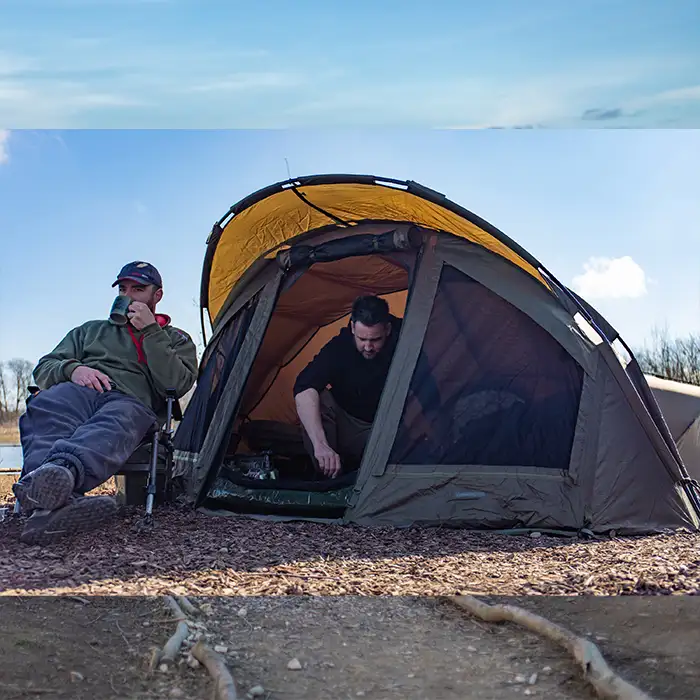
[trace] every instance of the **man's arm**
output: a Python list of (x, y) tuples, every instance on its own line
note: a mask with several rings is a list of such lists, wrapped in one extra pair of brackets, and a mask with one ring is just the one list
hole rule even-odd
[(295, 402), (299, 418), (311, 441), (316, 459), (322, 472), (329, 476), (337, 476), (341, 469), (340, 459), (336, 452), (330, 447), (322, 424), (320, 404), (320, 394), (331, 382), (337, 359), (339, 340), (337, 336), (325, 346), (298, 376), (294, 386)]
[(46, 389), (56, 384), (70, 380), (75, 369), (81, 365), (82, 353), (82, 336), (80, 328), (75, 328), (66, 335), (53, 351), (41, 358), (33, 371), (35, 382), (40, 389)]
[(156, 385), (163, 395), (169, 389), (174, 389), (178, 398), (184, 396), (191, 388), (196, 380), (197, 374), (197, 364), (196, 347), (191, 339), (185, 332), (171, 327), (172, 335), (162, 328), (156, 322), (143, 329), (143, 349), (151, 375)]
[(308, 435), (314, 447), (320, 444), (327, 444), (327, 440), (322, 423), (320, 409), (320, 397), (318, 391), (313, 388), (309, 388), (296, 395), (295, 400), (298, 416)]
[(341, 463), (339, 455), (329, 446), (325, 432), (323, 428), (320, 409), (320, 397), (318, 391), (313, 388), (309, 388), (296, 395), (295, 401), (299, 418), (311, 441), (314, 451), (314, 455), (322, 472), (328, 476), (335, 477), (340, 473)]

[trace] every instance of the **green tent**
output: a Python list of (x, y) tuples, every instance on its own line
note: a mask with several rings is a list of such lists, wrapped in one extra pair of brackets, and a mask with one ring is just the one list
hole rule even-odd
[[(589, 304), (565, 287), (527, 251), (485, 221), (436, 192), (414, 182), (353, 175), (324, 175), (299, 178), (272, 185), (240, 201), (214, 226), (208, 241), (202, 277), (201, 305), (213, 328), (201, 364), (197, 387), (176, 435), (175, 476), (183, 480), (191, 502), (210, 511), (245, 513), (273, 517), (318, 518), (362, 525), (443, 525), (492, 530), (515, 529), (636, 533), (699, 528), (700, 488), (688, 476), (679, 452), (637, 362), (618, 334)], [(297, 374), (328, 340), (347, 324), (353, 299), (361, 293), (386, 297), (393, 313), (404, 320), (380, 406), (359, 471), (332, 480), (311, 479), (291, 389)], [(238, 467), (250, 459), (279, 466), (276, 480), (254, 480)]]

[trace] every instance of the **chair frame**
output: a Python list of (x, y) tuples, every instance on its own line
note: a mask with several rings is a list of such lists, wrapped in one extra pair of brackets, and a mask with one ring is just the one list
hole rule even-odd
[[(129, 478), (139, 474), (147, 474), (145, 509), (145, 516), (151, 518), (156, 499), (158, 468), (159, 457), (163, 456), (164, 466), (164, 501), (169, 503), (172, 499), (173, 438), (174, 434), (173, 421), (182, 421), (182, 411), (175, 391), (171, 389), (166, 392), (166, 423), (159, 429), (154, 431), (148, 438), (144, 439), (132, 454), (136, 454), (146, 445), (150, 445), (150, 457), (149, 462), (131, 461), (131, 457), (115, 474), (114, 478), (118, 493), (122, 491), (127, 492)], [(120, 488), (119, 477), (124, 478), (124, 489)]]

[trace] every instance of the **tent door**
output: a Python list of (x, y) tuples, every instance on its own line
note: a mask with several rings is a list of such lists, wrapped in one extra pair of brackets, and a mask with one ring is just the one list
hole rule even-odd
[(228, 444), (233, 426), (233, 419), (239, 404), (252, 365), (256, 357), (274, 308), (285, 275), (280, 269), (263, 290), (241, 349), (231, 370), (220, 400), (213, 415), (210, 427), (195, 465), (195, 474), (199, 476), (197, 482), (192, 486), (196, 497), (196, 505), (200, 505), (209, 487), (218, 473), (223, 453)]

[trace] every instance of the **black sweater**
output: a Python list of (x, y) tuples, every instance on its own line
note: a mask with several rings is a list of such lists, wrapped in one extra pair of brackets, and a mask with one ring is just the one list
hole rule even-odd
[(354, 338), (349, 325), (327, 343), (298, 376), (294, 386), (294, 396), (310, 388), (316, 389), (319, 393), (329, 386), (332, 395), (339, 406), (349, 414), (366, 422), (373, 422), (397, 343), (402, 320), (391, 316), (392, 331), (382, 349), (377, 356), (370, 360), (365, 359), (356, 347)]

